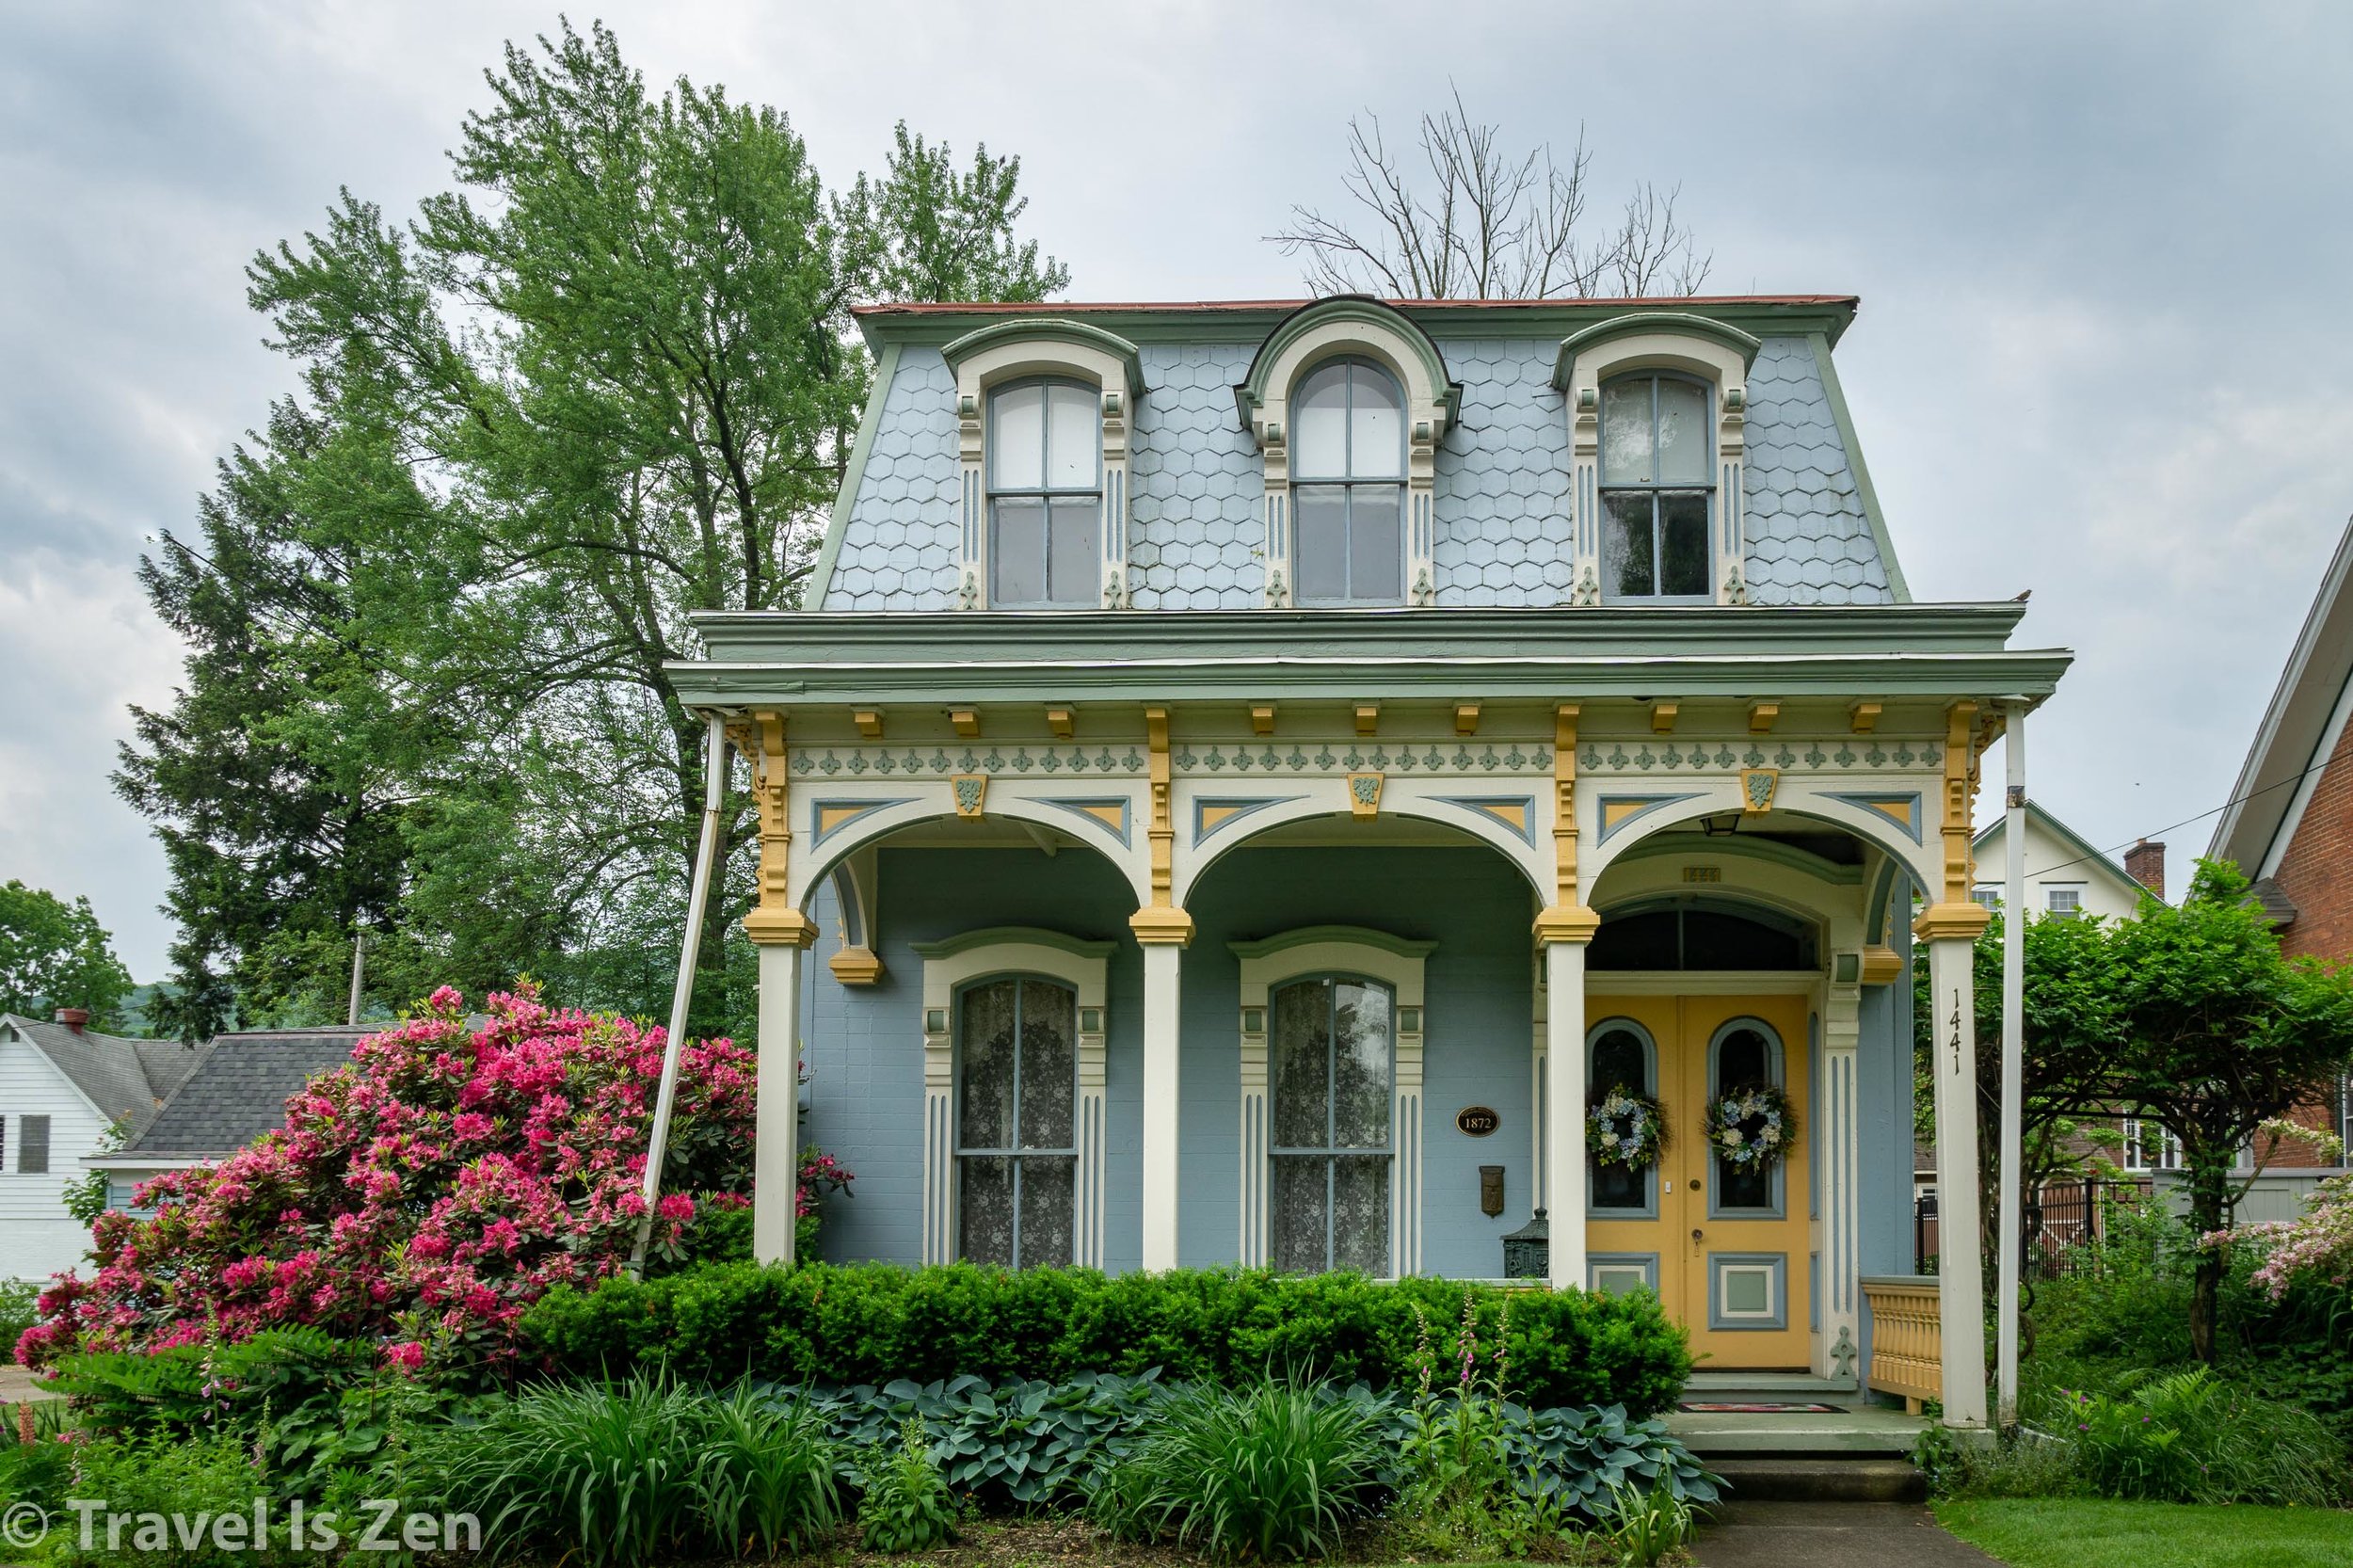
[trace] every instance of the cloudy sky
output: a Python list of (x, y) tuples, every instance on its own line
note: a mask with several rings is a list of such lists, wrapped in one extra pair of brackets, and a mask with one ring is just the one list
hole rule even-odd
[[(1182, 298), (1295, 294), (1297, 269), (1262, 240), (1294, 200), (1332, 200), (1352, 111), (1405, 122), (1453, 85), (1514, 142), (1568, 144), (1585, 127), (1603, 200), (1638, 179), (1682, 185), (1684, 210), (1717, 256), (1710, 290), (1859, 292), (1864, 310), (1839, 352), (1845, 383), (1905, 569), (1919, 599), (2003, 599), (2034, 590), (2025, 641), (2076, 648), (2078, 664), (2035, 732), (2033, 792), (2104, 847), (2218, 807), (2353, 500), (2353, 8), (2339, 5), (1652, 4), (911, 5), (769, 2), (607, 6), (629, 56), (657, 82), (683, 73), (789, 110), (831, 182), (880, 165), (893, 123), (1023, 156), (1032, 232), (1074, 269), (1074, 297)], [(444, 152), (504, 40), (552, 27), (554, 8), (500, 1), (147, 5), (0, 1), (0, 875), (90, 897), (141, 980), (166, 972), (161, 854), (106, 784), (128, 704), (167, 698), (180, 652), (145, 609), (133, 571), (158, 530), (185, 527), (216, 459), (292, 382), (244, 306), (241, 268), (252, 251), (316, 222), (342, 184), (401, 213), (445, 182)], [(2169, 833), (2177, 879), (2212, 819)]]

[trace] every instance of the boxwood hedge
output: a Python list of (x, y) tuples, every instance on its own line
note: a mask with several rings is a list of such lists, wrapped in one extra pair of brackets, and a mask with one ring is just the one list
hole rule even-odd
[(1236, 1269), (1108, 1275), (1080, 1269), (1002, 1270), (966, 1265), (911, 1268), (888, 1264), (772, 1266), (735, 1262), (706, 1265), (640, 1282), (616, 1276), (585, 1292), (559, 1286), (525, 1313), (523, 1341), (551, 1372), (591, 1376), (655, 1366), (696, 1382), (763, 1381), (849, 1384), (979, 1378), (985, 1383), (1065, 1382), (1093, 1372), (1133, 1376), (1157, 1368), (1171, 1381), (1237, 1383), (1273, 1371), (1387, 1388), (1414, 1383), (1420, 1321), (1428, 1322), (1441, 1368), (1454, 1366), (1466, 1297), (1483, 1347), (1508, 1326), (1510, 1395), (1529, 1407), (1622, 1405), (1636, 1421), (1671, 1407), (1691, 1367), (1686, 1335), (1648, 1294), (1622, 1297), (1423, 1279), (1381, 1283), (1354, 1274), (1291, 1275)]

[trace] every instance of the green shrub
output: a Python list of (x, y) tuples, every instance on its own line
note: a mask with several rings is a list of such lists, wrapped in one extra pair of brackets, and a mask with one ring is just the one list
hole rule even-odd
[(860, 1468), (862, 1488), (857, 1518), (861, 1542), (869, 1550), (902, 1554), (934, 1548), (954, 1539), (957, 1510), (954, 1496), (934, 1455), (920, 1417), (909, 1417), (904, 1424), (896, 1443), (869, 1451)]
[[(109, 1551), (106, 1519), (94, 1521), (92, 1549), (85, 1552), (72, 1520), (57, 1521), (49, 1537), (66, 1560), (121, 1562), (125, 1558), (184, 1568), (234, 1568), (253, 1563), (260, 1554), (242, 1523), (235, 1541), (226, 1541), (198, 1515), (249, 1520), (256, 1497), (267, 1490), (246, 1445), (232, 1434), (196, 1439), (160, 1435), (74, 1443), (71, 1496), (105, 1500), (105, 1515), (150, 1515), (150, 1519), (130, 1521)], [(184, 1535), (169, 1522), (174, 1514), (191, 1527)]]
[(32, 1327), (37, 1316), (36, 1304), (41, 1288), (33, 1282), (0, 1278), (0, 1365), (14, 1365), (13, 1350), (19, 1339)]
[(1694, 1510), (1689, 1502), (1663, 1484), (1642, 1489), (1623, 1482), (1611, 1488), (1609, 1503), (1604, 1520), (1606, 1539), (1618, 1554), (1619, 1562), (1629, 1568), (1653, 1568), (1692, 1541), (1695, 1531)]
[(2094, 1492), (2116, 1497), (2217, 1504), (2330, 1505), (2345, 1496), (2343, 1451), (2318, 1419), (2292, 1406), (2264, 1404), (2201, 1368), (2158, 1379), (2122, 1399), (2078, 1393), (2061, 1411), (2061, 1433), (2073, 1443), (2084, 1480)]
[[(1159, 1368), (1173, 1381), (1242, 1384), (1277, 1367), (1340, 1383), (1396, 1388), (1413, 1382), (1417, 1305), (1433, 1321), (1451, 1322), (1465, 1292), (1462, 1285), (1432, 1278), (1380, 1284), (1355, 1274), (1283, 1275), (1265, 1271), (1210, 1270), (1106, 1276), (1089, 1270), (808, 1264), (789, 1269), (731, 1262), (638, 1282), (617, 1277), (585, 1292), (559, 1287), (526, 1312), (521, 1332), (551, 1370), (582, 1377), (651, 1365), (694, 1382), (726, 1385), (746, 1375), (781, 1384), (928, 1384), (970, 1374), (991, 1384), (1029, 1379), (1061, 1384), (1088, 1371), (1135, 1375)], [(1479, 1335), (1493, 1343), (1509, 1302), (1512, 1394), (1529, 1406), (1623, 1405), (1638, 1419), (1672, 1407), (1690, 1368), (1687, 1336), (1651, 1296), (1472, 1287)]]
[(368, 1342), (339, 1339), (316, 1328), (271, 1329), (233, 1343), (189, 1343), (150, 1352), (111, 1352), (65, 1355), (54, 1363), (55, 1387), (73, 1400), (87, 1425), (104, 1431), (184, 1430), (259, 1421), (265, 1408), (280, 1417), (323, 1396), (331, 1403), (345, 1388), (379, 1380), (376, 1347)]
[(1370, 1402), (1335, 1397), (1326, 1389), (1269, 1381), (1242, 1389), (1192, 1387), (1173, 1399), (1144, 1444), (1115, 1465), (1096, 1505), (1096, 1519), (1114, 1533), (1128, 1540), (1165, 1540), (1220, 1560), (1269, 1561), (1323, 1557), (1334, 1550), (1344, 1524), (1367, 1512), (1375, 1493), (1382, 1434)]

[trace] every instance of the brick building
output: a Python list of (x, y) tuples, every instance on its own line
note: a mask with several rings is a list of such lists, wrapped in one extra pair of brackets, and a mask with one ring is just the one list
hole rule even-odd
[[(2218, 823), (2208, 855), (2235, 861), (2249, 878), (2277, 921), (2285, 952), (2338, 962), (2353, 957), (2353, 597), (2346, 590), (2353, 570), (2353, 529), (2348, 529), (2334, 553), (2274, 694), (2260, 722), (2228, 808)], [(2316, 1145), (2291, 1144), (2272, 1154), (2266, 1176), (2309, 1182), (2322, 1173), (2346, 1169), (2342, 1157), (2328, 1164)], [(2342, 1081), (2329, 1103), (2312, 1107), (2296, 1118), (2343, 1137), (2353, 1125), (2353, 1096)]]

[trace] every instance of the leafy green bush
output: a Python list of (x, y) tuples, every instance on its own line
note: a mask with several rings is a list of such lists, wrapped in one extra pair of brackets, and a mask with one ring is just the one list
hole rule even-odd
[(2295, 1407), (2263, 1404), (2201, 1368), (2161, 1378), (2122, 1400), (2078, 1394), (2064, 1413), (2084, 1478), (2091, 1489), (2109, 1496), (2187, 1502), (2327, 1506), (2346, 1495), (2343, 1452), (2319, 1420)]
[[(747, 1375), (791, 1385), (821, 1379), (844, 1384), (929, 1383), (968, 1374), (992, 1384), (1032, 1379), (1059, 1383), (1091, 1371), (1136, 1375), (1159, 1367), (1174, 1381), (1241, 1385), (1278, 1367), (1337, 1382), (1396, 1388), (1413, 1383), (1417, 1306), (1433, 1321), (1451, 1321), (1465, 1288), (1436, 1279), (1377, 1283), (1355, 1274), (1283, 1275), (1265, 1271), (1209, 1270), (1117, 1275), (1064, 1268), (1012, 1272), (965, 1265), (913, 1269), (890, 1265), (772, 1267), (730, 1262), (639, 1282), (616, 1277), (585, 1292), (559, 1286), (524, 1314), (522, 1336), (551, 1371), (590, 1378), (634, 1366), (658, 1366), (690, 1381), (724, 1385)], [(1479, 1336), (1508, 1344), (1513, 1394), (1529, 1406), (1623, 1404), (1638, 1419), (1672, 1407), (1690, 1368), (1687, 1336), (1650, 1296), (1471, 1287)]]
[[(231, 1434), (197, 1439), (157, 1435), (73, 1443), (72, 1496), (105, 1499), (107, 1514), (150, 1515), (126, 1528), (111, 1551), (104, 1525), (94, 1530), (91, 1550), (83, 1551), (77, 1528), (53, 1528), (50, 1538), (66, 1560), (120, 1562), (127, 1556), (177, 1568), (238, 1568), (255, 1561), (258, 1545), (242, 1521), (250, 1519), (255, 1498), (267, 1490), (246, 1445)], [(193, 1525), (200, 1514), (239, 1521), (233, 1541), (207, 1528), (184, 1534), (168, 1523), (173, 1514)]]
[(1611, 1489), (1609, 1505), (1604, 1517), (1605, 1536), (1625, 1568), (1653, 1568), (1690, 1542), (1696, 1533), (1693, 1505), (1666, 1485), (1654, 1485), (1646, 1489), (1622, 1483)]
[(1125, 1540), (1166, 1540), (1224, 1560), (1268, 1561), (1322, 1557), (1331, 1553), (1346, 1522), (1367, 1512), (1378, 1489), (1379, 1424), (1371, 1402), (1333, 1397), (1328, 1389), (1268, 1381), (1244, 1389), (1190, 1387), (1172, 1400), (1144, 1445), (1114, 1466), (1095, 1508), (1099, 1522)]
[(0, 1356), (7, 1356), (7, 1364), (13, 1364), (12, 1349), (24, 1334), (32, 1327), (37, 1316), (36, 1304), (40, 1288), (30, 1281), (0, 1279)]
[(186, 1343), (153, 1352), (110, 1352), (63, 1355), (53, 1365), (56, 1389), (74, 1400), (88, 1425), (102, 1430), (188, 1429), (259, 1418), (265, 1407), (281, 1416), (312, 1400), (365, 1382), (390, 1381), (376, 1370), (377, 1353), (372, 1343), (339, 1339), (314, 1327), (266, 1330), (235, 1343)]
[(910, 1416), (903, 1425), (896, 1443), (868, 1451), (860, 1466), (862, 1492), (858, 1511), (859, 1540), (871, 1551), (903, 1553), (931, 1549), (955, 1539), (956, 1500), (928, 1442), (923, 1421)]

